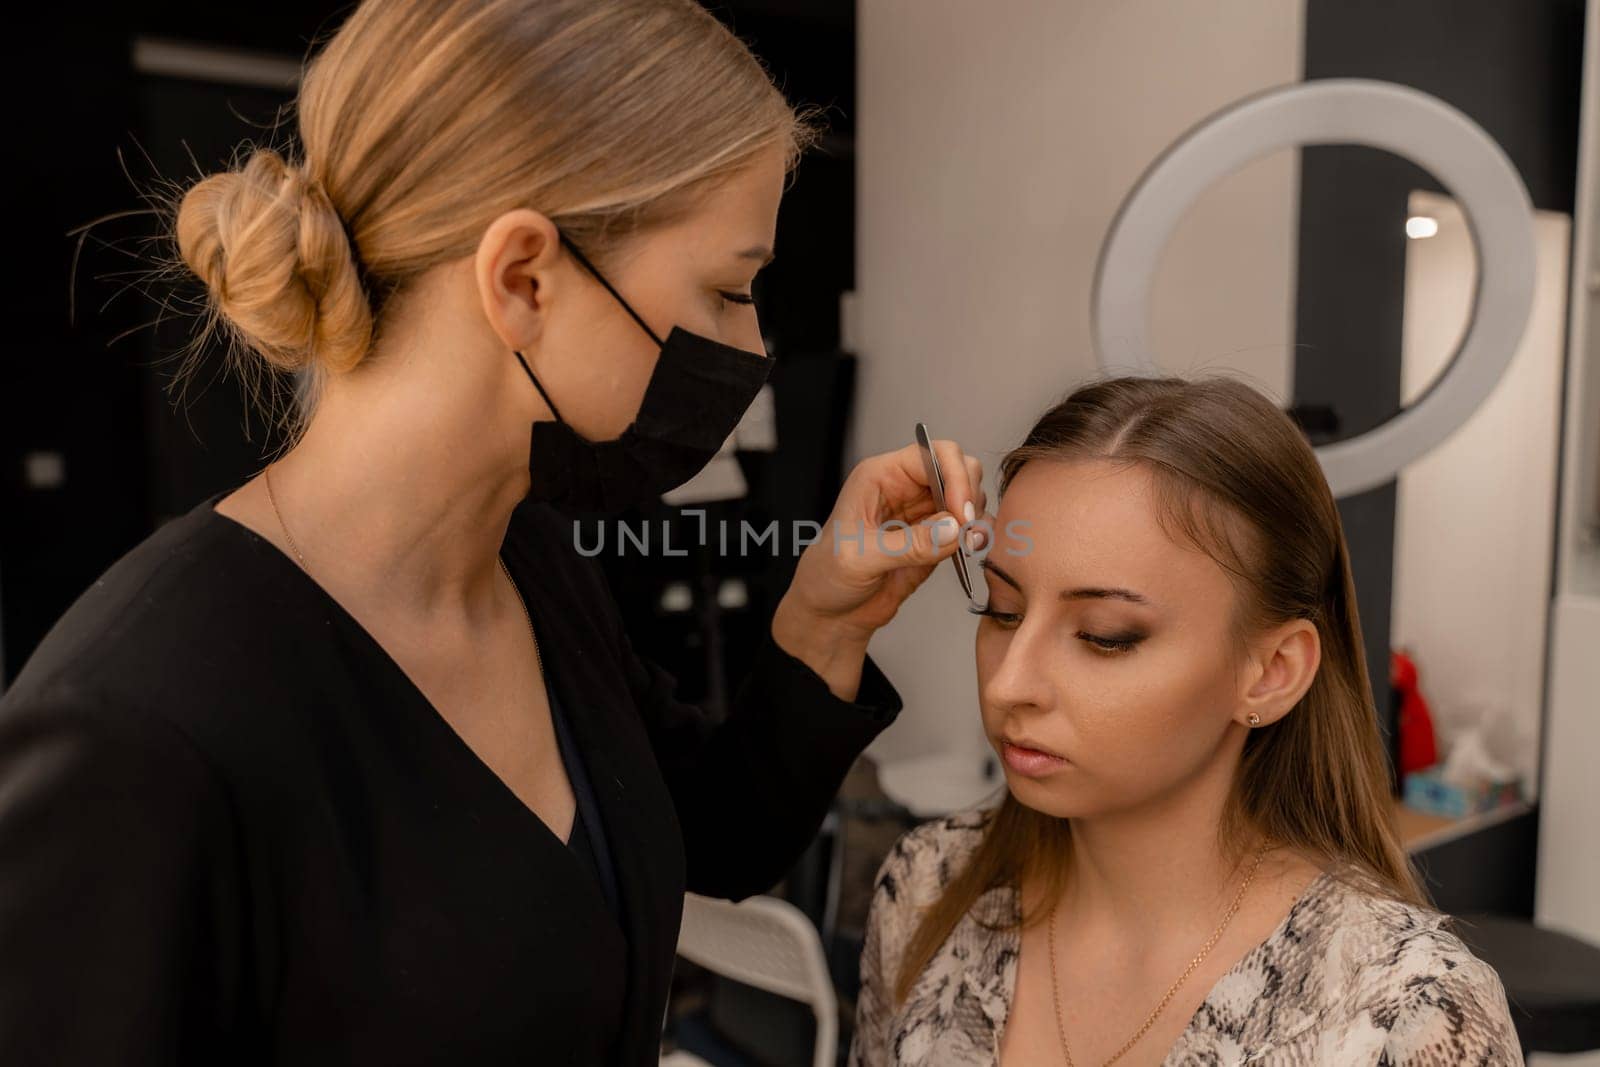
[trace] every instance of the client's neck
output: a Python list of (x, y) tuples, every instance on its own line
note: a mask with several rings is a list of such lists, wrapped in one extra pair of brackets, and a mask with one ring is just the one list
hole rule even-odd
[(1066, 887), (1058, 905), (1062, 914), (1078, 922), (1115, 930), (1138, 931), (1153, 939), (1169, 935), (1182, 936), (1199, 924), (1210, 928), (1232, 900), (1255, 855), (1253, 846), (1243, 855), (1227, 854), (1219, 840), (1219, 828), (1227, 798), (1227, 786), (1199, 781), (1139, 807), (1071, 820), (1072, 851)]

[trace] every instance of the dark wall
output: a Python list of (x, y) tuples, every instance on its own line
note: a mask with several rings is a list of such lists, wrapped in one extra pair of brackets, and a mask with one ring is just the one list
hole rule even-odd
[[(185, 341), (182, 293), (146, 285), (154, 221), (140, 195), (160, 179), (192, 178), (191, 151), (203, 166), (223, 159), (209, 150), (226, 137), (260, 135), (251, 125), (270, 122), (275, 105), (259, 95), (138, 76), (131, 64), (131, 41), (140, 34), (243, 46), (298, 58), (337, 6), (303, 1), (262, 8), (196, 3), (101, 5), (91, 18), (71, 5), (46, 6), (7, 27), (4, 75), (15, 128), (4, 144), (8, 172), (27, 208), (10, 213), (15, 237), (7, 305), (14, 342), (0, 358), (0, 630), (5, 645), (0, 680), (12, 677), (51, 624), (98, 574), (151, 531), (179, 501), (197, 502), (201, 483), (211, 487), (240, 469), (245, 450), (263, 444), (259, 426), (253, 441), (244, 441), (237, 383), (219, 382), (187, 412), (171, 410), (160, 384)], [(41, 486), (24, 476), (28, 455), (59, 457), (60, 484)], [(101, 218), (81, 242), (71, 232)]]
[[(1581, 0), (1307, 0), (1304, 78), (1369, 77), (1411, 86), (1441, 98), (1475, 120), (1507, 151), (1540, 209), (1571, 212), (1574, 199), (1583, 12)], [(1421, 169), (1390, 155), (1364, 148), (1329, 146), (1304, 149), (1302, 157), (1294, 402), (1297, 407), (1332, 407), (1338, 422), (1336, 431), (1311, 435), (1317, 444), (1352, 436), (1392, 418), (1399, 410), (1407, 199), (1412, 189), (1444, 190)], [(1395, 483), (1341, 501), (1340, 509), (1350, 547), (1365, 642), (1383, 729), (1391, 736), (1393, 712), (1387, 688), (1395, 513)]]
[[(4, 139), (5, 167), (21, 209), (9, 212), (12, 237), (6, 301), (12, 341), (0, 357), (0, 598), (5, 653), (4, 676), (8, 678), (70, 600), (146, 528), (138, 459), (145, 434), (136, 403), (137, 378), (128, 347), (112, 345), (112, 338), (140, 319), (127, 295), (115, 300), (115, 283), (94, 281), (93, 274), (129, 269), (130, 263), (88, 255), (74, 280), (71, 229), (101, 214), (133, 207), (115, 150), (134, 123), (125, 33), (115, 20), (68, 19), (64, 10), (59, 18), (37, 17), (32, 24), (5, 34), (5, 99), (12, 101), (12, 133)], [(59, 488), (30, 489), (24, 468), (29, 456), (58, 457), (63, 477)], [(69, 301), (76, 296), (76, 318), (69, 321)]]
[(779, 218), (775, 260), (759, 276), (756, 292), (764, 333), (782, 343), (784, 352), (831, 350), (839, 345), (839, 294), (854, 287), (855, 4), (838, 0), (742, 0), (734, 5), (725, 1), (707, 4), (762, 60), (793, 103), (819, 109), (825, 130), (822, 140), (802, 160), (787, 191)]

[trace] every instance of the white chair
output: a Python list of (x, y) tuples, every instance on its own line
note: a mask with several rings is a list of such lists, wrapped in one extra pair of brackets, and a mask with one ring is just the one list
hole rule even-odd
[[(806, 915), (789, 902), (770, 896), (756, 896), (737, 903), (690, 894), (686, 894), (677, 952), (681, 957), (725, 977), (809, 1005), (816, 1019), (815, 1067), (834, 1067), (837, 1054), (837, 1001), (818, 932)], [(704, 1067), (704, 1061), (685, 1052), (673, 1052), (661, 1060), (663, 1067)]]

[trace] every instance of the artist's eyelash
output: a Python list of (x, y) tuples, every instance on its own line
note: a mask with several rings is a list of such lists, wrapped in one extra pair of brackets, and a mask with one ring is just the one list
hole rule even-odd
[(719, 294), (725, 301), (742, 305), (749, 305), (754, 303), (753, 294), (724, 291), (719, 291)]
[[(1077, 635), (1103, 653), (1109, 655), (1118, 655), (1128, 652), (1143, 639), (1142, 637), (1128, 638), (1106, 638), (1080, 631)], [(979, 609), (968, 607), (973, 614), (993, 619), (1005, 629), (1012, 629), (1019, 624), (1022, 617), (1020, 613), (998, 612), (991, 608)]]

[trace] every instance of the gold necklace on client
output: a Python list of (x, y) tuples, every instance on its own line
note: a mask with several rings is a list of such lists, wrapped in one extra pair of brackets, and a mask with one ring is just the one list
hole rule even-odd
[[(305, 559), (283, 518), (272, 487), (269, 464), (262, 472), (270, 503), (285, 538), (304, 571), (309, 575), (310, 571)], [(536, 659), (542, 676), (542, 655), (537, 637), (526, 602), (510, 573), (502, 557), (497, 554), (497, 562), (516, 596), (525, 618), (529, 634), (533, 643)]]
[[(1102, 1063), (1102, 1067), (1116, 1061), (1144, 1036), (1184, 982), (1214, 946), (1240, 906), (1244, 896), (1268, 848), (1264, 846), (1258, 850), (1247, 875), (1217, 928), (1140, 1027), (1124, 1045)], [(1056, 902), (1052, 902), (1049, 914), (1049, 950), (1053, 997), (1058, 1036), (1068, 1067), (1075, 1067), (1066, 1037), (1057, 978), (1055, 936)]]

